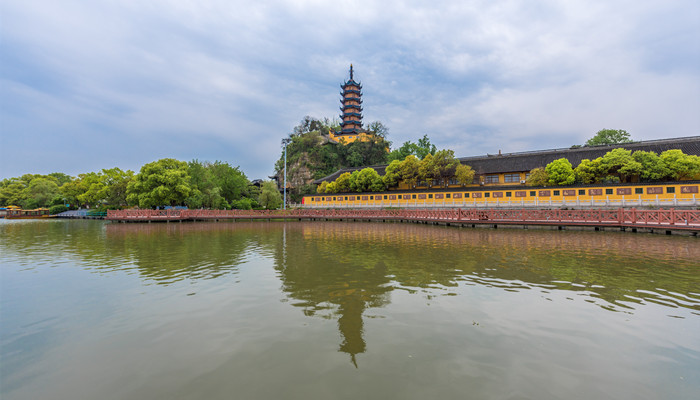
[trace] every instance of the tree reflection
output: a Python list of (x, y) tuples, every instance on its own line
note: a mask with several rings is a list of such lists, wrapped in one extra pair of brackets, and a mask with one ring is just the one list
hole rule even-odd
[(239, 272), (240, 265), (251, 259), (266, 257), (272, 258), (285, 295), (307, 316), (337, 320), (341, 340), (338, 349), (348, 355), (357, 367), (356, 355), (368, 352), (365, 337), (366, 310), (383, 308), (390, 303), (392, 290), (399, 289), (431, 298), (462, 293), (467, 284), (512, 291), (528, 290), (574, 292), (585, 296), (586, 301), (610, 311), (633, 313), (640, 304), (652, 302), (671, 308), (685, 308), (700, 316), (700, 264), (700, 247), (694, 238), (624, 233), (465, 229), (408, 224), (381, 224), (334, 222), (292, 222), (129, 224), (107, 224), (97, 221), (35, 221), (0, 224), (0, 250), (4, 260), (16, 259), (28, 264), (52, 263), (58, 253), (95, 272), (135, 270), (145, 282), (167, 285), (182, 280), (212, 279)]

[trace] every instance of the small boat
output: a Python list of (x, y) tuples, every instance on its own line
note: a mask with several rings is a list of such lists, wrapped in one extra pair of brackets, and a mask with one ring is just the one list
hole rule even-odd
[(6, 208), (5, 213), (5, 219), (34, 219), (49, 218), (50, 216), (48, 208), (40, 208), (28, 210), (25, 210), (18, 207), (11, 206)]

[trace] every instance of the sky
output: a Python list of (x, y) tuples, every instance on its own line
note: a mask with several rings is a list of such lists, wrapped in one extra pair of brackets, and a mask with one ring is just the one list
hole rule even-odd
[(387, 126), (394, 148), (427, 134), (437, 147), (452, 149), (458, 157), (558, 148), (583, 143), (600, 129), (625, 129), (635, 141), (700, 135), (700, 3), (696, 0), (558, 0), (355, 1), (121, 0), (24, 0), (0, 2), (0, 179), (34, 173), (62, 172), (72, 175), (116, 167), (138, 171), (143, 164), (167, 157), (181, 160), (224, 161), (239, 167), (251, 179), (268, 177), (281, 153), (281, 142), (305, 116), (339, 119), (340, 86), (348, 77), (349, 64), (354, 64), (355, 78), (363, 83), (364, 122), (381, 121)]

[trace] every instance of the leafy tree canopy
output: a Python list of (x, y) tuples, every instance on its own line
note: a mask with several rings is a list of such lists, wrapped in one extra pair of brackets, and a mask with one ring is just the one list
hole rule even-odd
[(539, 167), (539, 168), (532, 169), (526, 183), (529, 186), (547, 186), (549, 180), (549, 176), (544, 168)]
[(430, 140), (426, 134), (416, 143), (409, 141), (404, 142), (402, 146), (392, 151), (388, 157), (388, 161), (398, 160), (401, 161), (410, 155), (414, 155), (423, 160), (428, 154), (434, 155), (437, 150), (435, 145), (430, 142)]
[(149, 208), (168, 205), (173, 206), (185, 204), (193, 189), (187, 163), (169, 158), (149, 163), (141, 167), (140, 171), (128, 185), (127, 190), (127, 200), (129, 204), (136, 205), (142, 208)]
[(548, 164), (545, 169), (548, 176), (548, 184), (553, 185), (572, 185), (575, 181), (575, 174), (571, 163), (565, 158), (560, 158)]
[(627, 143), (632, 142), (630, 135), (627, 131), (623, 130), (604, 129), (597, 132), (594, 137), (593, 137), (586, 142), (586, 146), (590, 146), (605, 145)]
[(258, 198), (258, 202), (263, 208), (268, 209), (279, 209), (282, 205), (282, 197), (274, 181), (265, 181), (262, 186), (260, 194)]

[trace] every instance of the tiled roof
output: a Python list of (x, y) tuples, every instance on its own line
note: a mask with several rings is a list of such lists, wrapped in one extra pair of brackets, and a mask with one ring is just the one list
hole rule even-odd
[[(469, 157), (462, 157), (458, 159), (463, 163), (473, 168), (476, 174), (489, 174), (528, 171), (538, 167), (542, 167), (559, 158), (567, 158), (575, 168), (584, 159), (594, 159), (602, 156), (611, 150), (617, 148), (623, 148), (633, 151), (641, 150), (648, 151), (653, 151), (658, 154), (666, 150), (675, 149), (680, 149), (686, 154), (700, 156), (700, 136), (643, 141), (613, 145), (592, 146), (534, 151)], [(359, 167), (355, 168), (345, 168), (323, 178), (314, 181), (313, 184), (319, 184), (324, 181), (330, 182), (335, 180), (344, 172), (352, 172), (368, 167)], [(370, 166), (383, 176), (387, 165)]]
[(694, 155), (700, 155), (700, 136), (691, 137), (644, 141), (612, 145), (605, 145), (535, 151), (471, 157), (463, 157), (458, 159), (464, 164), (471, 166), (477, 174), (501, 173), (527, 171), (544, 166), (553, 161), (560, 158), (567, 158), (575, 168), (584, 159), (595, 159), (616, 148), (623, 148), (633, 151), (643, 150), (656, 152), (658, 154), (666, 150), (675, 149), (681, 149), (685, 154)]

